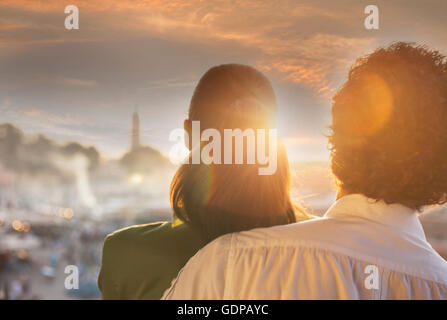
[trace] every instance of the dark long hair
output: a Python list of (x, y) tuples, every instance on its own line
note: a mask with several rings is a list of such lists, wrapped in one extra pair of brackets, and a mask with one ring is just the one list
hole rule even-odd
[[(304, 211), (293, 203), (290, 197), (290, 176), (288, 159), (284, 146), (279, 141), (277, 151), (277, 171), (271, 175), (258, 175), (259, 164), (191, 164), (191, 161), (180, 166), (172, 181), (170, 191), (170, 202), (177, 218), (199, 229), (207, 240), (211, 240), (221, 235), (228, 233), (295, 222), (297, 214), (307, 218)], [(192, 98), (189, 111), (189, 121), (200, 121), (201, 129), (213, 128), (218, 130), (239, 128), (266, 129), (272, 128), (276, 112), (276, 98), (269, 80), (260, 72), (249, 66), (230, 64), (211, 68), (199, 81)]]

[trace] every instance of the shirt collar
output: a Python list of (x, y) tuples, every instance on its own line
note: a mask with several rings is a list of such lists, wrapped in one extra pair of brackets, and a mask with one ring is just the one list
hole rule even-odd
[(386, 225), (398, 231), (407, 233), (426, 241), (425, 235), (417, 214), (415, 210), (400, 204), (387, 204), (382, 200), (378, 201), (367, 197), (361, 194), (350, 194), (338, 199), (328, 210), (325, 214), (326, 217), (338, 218), (344, 216), (352, 216), (359, 217)]

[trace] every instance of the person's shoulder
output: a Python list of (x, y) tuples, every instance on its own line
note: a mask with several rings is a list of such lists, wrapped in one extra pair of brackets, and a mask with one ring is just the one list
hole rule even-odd
[(191, 254), (188, 252), (196, 250), (204, 245), (201, 235), (191, 227), (185, 224), (175, 226), (170, 222), (165, 221), (131, 226), (113, 232), (106, 237), (104, 244), (104, 248), (115, 251), (122, 251), (132, 255), (132, 252), (140, 252), (142, 248), (146, 253), (153, 252), (158, 252), (169, 255), (171, 251), (185, 251), (185, 254)]
[(206, 260), (211, 258), (214, 259), (218, 257), (226, 257), (231, 251), (236, 250), (253, 247), (275, 245), (282, 242), (284, 240), (290, 240), (292, 241), (306, 238), (306, 234), (316, 233), (314, 231), (319, 229), (321, 224), (325, 224), (327, 219), (318, 217), (314, 217), (311, 219), (291, 224), (275, 226), (266, 228), (258, 228), (246, 231), (225, 234), (215, 239), (202, 248), (189, 262)]
[(225, 255), (229, 251), (234, 243), (235, 238), (237, 234), (238, 233), (230, 233), (221, 236), (215, 239), (210, 242), (203, 248), (198, 253), (198, 255), (204, 252), (218, 254), (224, 253)]
[(188, 262), (189, 265), (208, 263), (211, 261), (215, 262), (222, 258), (223, 260), (227, 257), (229, 253), (234, 247), (234, 242), (236, 233), (230, 233), (221, 236), (204, 245)]
[(226, 234), (214, 240), (205, 246), (197, 255), (214, 254), (228, 254), (230, 250), (260, 246), (272, 246), (286, 242), (300, 241), (302, 239), (311, 239), (316, 234), (320, 233), (323, 227), (329, 223), (328, 219), (315, 216), (312, 216), (312, 218), (295, 223), (275, 226), (262, 228), (257, 228), (245, 231)]
[(171, 229), (171, 223), (166, 221), (156, 222), (146, 224), (134, 225), (117, 230), (107, 235), (106, 242), (112, 243), (119, 242), (135, 241), (136, 239), (150, 235), (153, 235), (161, 232), (165, 232)]
[(332, 220), (322, 217), (312, 217), (312, 218), (294, 223), (263, 228), (258, 228), (247, 231), (240, 232), (233, 234), (233, 241), (239, 248), (246, 247), (266, 247), (279, 245), (283, 245), (289, 243), (297, 243), (305, 241), (320, 240), (325, 232), (330, 232)]
[(185, 265), (180, 271), (177, 276), (172, 282), (170, 288), (166, 290), (162, 298), (170, 300), (175, 299), (187, 299), (185, 300), (198, 299), (222, 299), (223, 287), (225, 283), (224, 277), (226, 272), (228, 255), (231, 250), (232, 240), (235, 234), (231, 233), (219, 237), (210, 242), (189, 259)]

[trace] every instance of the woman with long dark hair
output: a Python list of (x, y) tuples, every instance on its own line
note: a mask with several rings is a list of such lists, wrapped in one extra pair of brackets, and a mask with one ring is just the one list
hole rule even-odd
[[(290, 197), (290, 176), (288, 159), (283, 145), (278, 141), (276, 153), (276, 164), (276, 169), (271, 175), (260, 175), (259, 171), (266, 163), (223, 163), (223, 151), (221, 163), (195, 163), (188, 161), (180, 166), (173, 179), (170, 190), (170, 199), (174, 214), (174, 222), (161, 222), (130, 227), (113, 233), (106, 238), (104, 245), (102, 266), (98, 281), (104, 299), (156, 299), (160, 298), (178, 272), (195, 253), (207, 243), (223, 234), (263, 227), (292, 223), (308, 217), (303, 210), (294, 205)], [(199, 81), (191, 100), (188, 116), (184, 123), (185, 130), (188, 134), (186, 143), (191, 150), (198, 148), (200, 153), (205, 144), (195, 144), (190, 138), (192, 134), (193, 121), (200, 121), (200, 132), (209, 129), (215, 129), (223, 138), (225, 129), (238, 129), (267, 130), (273, 129), (277, 110), (275, 94), (269, 81), (264, 75), (252, 67), (234, 64), (211, 67)], [(244, 141), (242, 149), (245, 155), (249, 152), (261, 152), (258, 150), (248, 150), (248, 142)], [(265, 147), (274, 142), (267, 139)], [(235, 150), (233, 146), (232, 153), (233, 161)]]

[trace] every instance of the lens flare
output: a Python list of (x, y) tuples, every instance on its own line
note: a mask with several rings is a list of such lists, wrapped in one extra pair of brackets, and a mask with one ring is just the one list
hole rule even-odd
[(142, 183), (143, 179), (142, 175), (138, 174), (133, 174), (130, 178), (130, 182), (133, 184), (138, 185)]
[(341, 114), (334, 118), (339, 122), (333, 125), (344, 129), (346, 135), (352, 139), (365, 137), (374, 135), (384, 127), (388, 122), (392, 114), (394, 106), (392, 93), (386, 81), (381, 77), (375, 74), (368, 74), (357, 81), (352, 87), (343, 89), (348, 90), (352, 93), (348, 95), (342, 100), (335, 101), (340, 106), (333, 111)]

